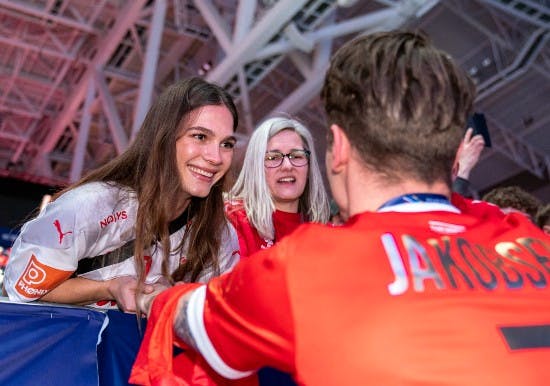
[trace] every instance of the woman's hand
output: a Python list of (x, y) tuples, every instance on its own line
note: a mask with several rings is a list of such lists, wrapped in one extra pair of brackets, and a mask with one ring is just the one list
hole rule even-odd
[(137, 295), (137, 306), (142, 314), (148, 318), (151, 310), (152, 304), (157, 295), (168, 287), (162, 285), (156, 284), (151, 291), (142, 293)]
[[(139, 311), (136, 302), (136, 293), (138, 286), (137, 278), (130, 276), (124, 276), (110, 280), (109, 285), (109, 291), (112, 298), (116, 301), (118, 306), (123, 312), (134, 313), (139, 312), (137, 311), (145, 312), (145, 308), (139, 307)], [(142, 293), (137, 295), (137, 298), (150, 296), (150, 295), (154, 294), (154, 296), (163, 290), (169, 287), (169, 283), (160, 281), (158, 283), (152, 284), (146, 284), (143, 286)], [(148, 314), (150, 306), (149, 304), (146, 314)]]
[[(123, 312), (134, 313), (136, 312), (136, 301), (135, 301), (137, 286), (137, 279), (132, 276), (122, 276), (109, 281), (108, 288), (111, 298), (115, 300), (118, 306)], [(153, 290), (151, 286), (144, 287), (144, 292), (152, 292)]]

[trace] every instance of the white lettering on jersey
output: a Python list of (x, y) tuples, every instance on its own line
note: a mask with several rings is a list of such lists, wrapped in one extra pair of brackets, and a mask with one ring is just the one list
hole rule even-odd
[(409, 285), (406, 270), (401, 256), (398, 249), (397, 244), (392, 234), (386, 233), (380, 237), (396, 279), (388, 285), (388, 290), (391, 295), (399, 295), (403, 293), (407, 290)]

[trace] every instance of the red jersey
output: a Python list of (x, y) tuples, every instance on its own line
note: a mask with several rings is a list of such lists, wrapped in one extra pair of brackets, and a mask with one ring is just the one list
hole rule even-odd
[(291, 233), (303, 222), (299, 213), (292, 213), (276, 210), (273, 214), (272, 218), (275, 231), (275, 240), (261, 237), (258, 232), (249, 221), (245, 210), (241, 200), (236, 202), (226, 203), (225, 206), (226, 216), (235, 228), (239, 239), (240, 253), (241, 258), (249, 256), (257, 251), (271, 247), (275, 242), (280, 240), (284, 237)]
[(453, 204), (412, 203), (385, 208), (383, 213), (364, 212), (353, 217), (344, 225), (336, 228), (317, 224), (305, 224), (275, 246), (239, 263), (233, 271), (214, 279), (194, 292), (187, 311), (191, 331), (200, 352), (215, 370), (224, 376), (236, 378), (266, 365), (292, 373), (300, 385), (416, 385), (435, 384), (460, 385), (546, 385), (550, 376), (550, 238), (519, 214), (505, 215), (494, 206), (483, 203), (472, 203), (455, 196)]

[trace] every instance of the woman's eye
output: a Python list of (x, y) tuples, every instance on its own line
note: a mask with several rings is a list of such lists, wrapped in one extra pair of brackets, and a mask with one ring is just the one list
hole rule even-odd
[(235, 147), (235, 143), (230, 141), (226, 142), (224, 142), (220, 145), (223, 147), (229, 149), (233, 149)]
[(265, 161), (266, 160), (272, 161), (277, 160), (283, 157), (283, 155), (278, 153), (267, 153), (265, 157)]
[(205, 139), (206, 139), (206, 135), (197, 133), (192, 135), (194, 138), (199, 140), (202, 141)]

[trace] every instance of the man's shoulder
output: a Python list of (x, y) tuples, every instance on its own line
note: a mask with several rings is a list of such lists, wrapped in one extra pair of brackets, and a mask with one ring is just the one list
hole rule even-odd
[(334, 227), (328, 224), (314, 223), (302, 223), (289, 235), (284, 237), (283, 239), (275, 244), (275, 247), (280, 246), (289, 249), (312, 249), (323, 248), (323, 245), (327, 244), (331, 244), (335, 242), (346, 232), (343, 227)]
[(453, 205), (459, 209), (461, 213), (481, 217), (489, 217), (500, 218), (504, 217), (504, 213), (500, 209), (499, 207), (493, 204), (483, 201), (467, 198), (457, 193), (453, 193), (451, 197), (451, 201)]

